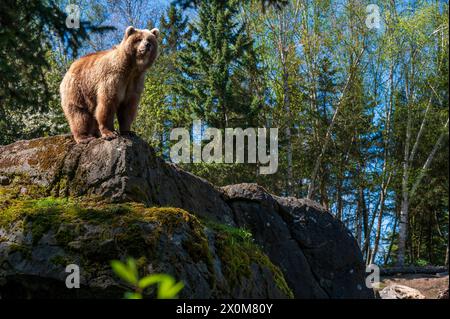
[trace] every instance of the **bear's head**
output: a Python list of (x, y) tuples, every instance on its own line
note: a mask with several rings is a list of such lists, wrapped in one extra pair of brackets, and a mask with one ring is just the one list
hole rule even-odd
[(145, 29), (137, 29), (130, 25), (126, 30), (122, 41), (120, 45), (126, 52), (127, 56), (131, 56), (139, 70), (143, 71), (152, 65), (157, 56), (158, 48), (158, 44), (159, 30), (155, 28), (151, 30)]

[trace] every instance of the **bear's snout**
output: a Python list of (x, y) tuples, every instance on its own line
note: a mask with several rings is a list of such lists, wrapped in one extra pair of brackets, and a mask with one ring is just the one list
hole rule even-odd
[(138, 53), (141, 55), (145, 55), (149, 53), (151, 53), (153, 46), (152, 42), (146, 41), (140, 44), (142, 45), (139, 46)]

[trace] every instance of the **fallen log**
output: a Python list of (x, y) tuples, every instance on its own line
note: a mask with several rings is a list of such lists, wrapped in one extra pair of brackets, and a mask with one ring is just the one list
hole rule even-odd
[(422, 267), (416, 266), (408, 266), (406, 267), (397, 267), (381, 268), (380, 271), (380, 275), (385, 276), (387, 276), (399, 274), (432, 274), (443, 273), (447, 272), (448, 274), (448, 268), (445, 266), (426, 266)]

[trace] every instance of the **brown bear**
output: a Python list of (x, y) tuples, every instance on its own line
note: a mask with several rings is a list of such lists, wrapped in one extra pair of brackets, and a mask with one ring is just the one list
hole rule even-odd
[(140, 30), (131, 26), (126, 29), (122, 42), (111, 49), (86, 55), (75, 61), (68, 70), (60, 86), (62, 108), (69, 123), (71, 131), (77, 143), (87, 142), (97, 137), (101, 137), (108, 140), (115, 138), (117, 134), (114, 130), (114, 120), (116, 113), (117, 115), (121, 135), (126, 135), (131, 133), (130, 129), (137, 112), (137, 107), (144, 85), (145, 72), (150, 67), (157, 57), (159, 30), (155, 28), (151, 30)]

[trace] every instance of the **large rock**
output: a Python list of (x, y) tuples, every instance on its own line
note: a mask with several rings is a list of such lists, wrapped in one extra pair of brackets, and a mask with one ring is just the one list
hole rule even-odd
[(419, 291), (413, 288), (408, 287), (403, 285), (394, 284), (387, 287), (386, 287), (379, 292), (381, 299), (425, 299), (425, 296)]
[[(110, 261), (114, 259), (125, 259), (130, 256), (136, 259), (142, 276), (151, 273), (168, 273), (181, 280), (186, 284), (179, 297), (186, 298), (287, 298), (293, 296), (281, 273), (255, 244), (244, 238), (218, 226), (206, 226), (194, 216), (180, 209), (172, 208), (146, 208), (142, 205), (132, 204), (100, 204), (84, 199), (82, 203), (47, 198), (39, 200), (23, 200), (19, 202), (12, 199), (0, 221), (0, 297), (5, 298), (68, 298), (72, 297), (85, 298), (121, 298), (126, 290), (131, 290), (111, 272)], [(68, 275), (65, 271), (65, 266), (72, 264), (80, 266), (80, 289), (67, 289), (64, 283)]]
[(240, 227), (250, 230), (258, 244), (262, 246), (272, 261), (278, 265), (284, 272), (288, 283), (298, 298), (369, 298), (373, 296), (372, 292), (365, 287), (364, 280), (365, 269), (362, 263), (362, 256), (355, 240), (342, 223), (337, 220), (316, 203), (307, 199), (285, 198), (274, 196), (268, 193), (261, 187), (255, 184), (239, 184), (228, 186), (223, 188), (228, 197), (227, 201), (233, 210), (236, 224)]
[[(110, 141), (98, 139), (84, 145), (75, 145), (70, 135), (45, 138), (18, 142), (0, 148), (0, 196), (0, 242), (0, 292), (18, 295), (42, 291), (68, 291), (62, 282), (66, 275), (61, 267), (69, 261), (76, 261), (84, 265), (83, 293), (79, 292), (77, 296), (117, 296), (123, 289), (110, 271), (108, 260), (133, 256), (152, 268), (142, 268), (144, 273), (159, 271), (170, 273), (187, 284), (181, 296), (194, 298), (231, 297), (265, 298), (270, 297), (289, 297), (291, 288), (296, 298), (373, 298), (373, 292), (365, 287), (364, 262), (355, 240), (341, 222), (337, 220), (316, 203), (302, 199), (276, 197), (255, 184), (241, 184), (219, 188), (158, 158), (147, 144), (139, 138), (120, 138)], [(255, 243), (248, 240), (248, 236), (232, 227), (244, 228), (252, 233)], [(77, 231), (61, 242), (67, 229)], [(161, 206), (179, 208), (166, 211)], [(163, 218), (172, 213), (178, 218)], [(44, 196), (52, 196), (47, 203)], [(57, 201), (68, 198), (68, 203)]]
[(215, 187), (206, 181), (165, 162), (154, 154), (153, 150), (141, 138), (118, 138), (111, 141), (105, 141), (101, 139), (94, 140), (87, 144), (80, 144), (76, 145), (71, 136), (65, 135), (19, 142), (0, 148), (0, 175), (27, 176), (32, 183), (45, 187), (53, 194), (60, 196), (98, 196), (116, 202), (136, 201), (144, 203), (149, 206), (168, 206), (181, 207), (200, 216), (212, 218), (218, 221), (232, 223), (232, 213), (230, 209), (222, 199), (221, 194)]

